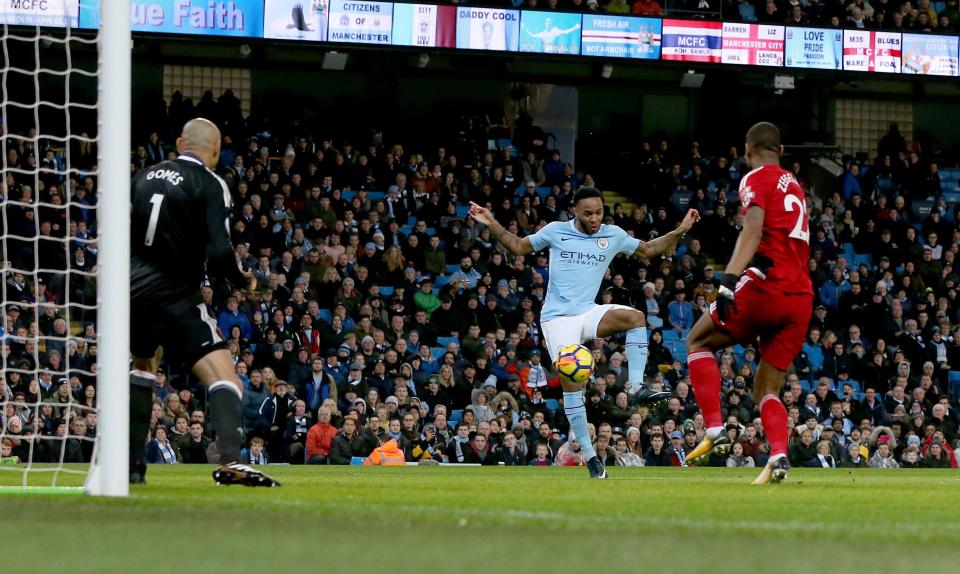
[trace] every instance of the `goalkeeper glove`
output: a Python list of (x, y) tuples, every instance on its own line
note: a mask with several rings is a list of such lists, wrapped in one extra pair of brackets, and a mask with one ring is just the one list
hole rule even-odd
[(730, 273), (722, 275), (716, 301), (717, 314), (718, 318), (721, 322), (726, 322), (730, 317), (732, 313), (737, 311), (737, 306), (735, 300), (735, 292), (739, 277)]

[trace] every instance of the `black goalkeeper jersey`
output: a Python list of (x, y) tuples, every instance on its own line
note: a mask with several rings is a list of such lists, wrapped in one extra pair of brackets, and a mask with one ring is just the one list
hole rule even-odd
[(161, 301), (171, 301), (198, 293), (206, 271), (241, 287), (247, 283), (237, 263), (229, 233), (229, 211), (232, 201), (226, 183), (193, 156), (185, 154), (174, 160), (164, 161), (142, 170), (134, 177), (132, 185), (131, 234), (131, 294), (134, 298), (145, 297)]

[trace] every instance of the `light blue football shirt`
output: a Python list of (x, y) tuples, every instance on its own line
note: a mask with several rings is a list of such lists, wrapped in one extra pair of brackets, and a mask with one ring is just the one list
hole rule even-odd
[(544, 306), (541, 313), (541, 324), (558, 317), (579, 315), (588, 311), (595, 303), (596, 296), (605, 273), (613, 259), (618, 253), (633, 254), (640, 244), (640, 240), (629, 236), (622, 228), (612, 225), (602, 225), (596, 234), (590, 235), (581, 232), (576, 228), (575, 219), (565, 222), (552, 222), (533, 235), (528, 236), (535, 252), (550, 247), (549, 264), (550, 274)]

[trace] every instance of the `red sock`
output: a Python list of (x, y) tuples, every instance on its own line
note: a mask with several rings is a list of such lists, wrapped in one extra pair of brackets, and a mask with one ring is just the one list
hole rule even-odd
[(721, 385), (719, 368), (715, 357), (709, 351), (703, 350), (690, 351), (687, 359), (690, 377), (697, 403), (700, 407), (705, 419), (705, 424), (707, 428), (722, 426), (722, 420), (720, 398)]
[(767, 394), (761, 399), (760, 408), (761, 418), (766, 436), (771, 447), (770, 455), (787, 455), (788, 431), (788, 414), (781, 400), (775, 394)]

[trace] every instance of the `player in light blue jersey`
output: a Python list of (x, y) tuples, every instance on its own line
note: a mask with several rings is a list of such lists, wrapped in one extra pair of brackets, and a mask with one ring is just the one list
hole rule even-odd
[[(616, 255), (621, 253), (646, 259), (673, 252), (679, 240), (699, 218), (698, 211), (690, 209), (677, 229), (647, 243), (630, 236), (620, 227), (602, 224), (604, 209), (602, 193), (593, 187), (581, 187), (575, 194), (573, 202), (575, 218), (566, 222), (552, 222), (530, 236), (520, 238), (505, 230), (488, 209), (471, 202), (470, 214), (476, 221), (487, 226), (492, 236), (512, 254), (524, 255), (550, 248), (550, 275), (545, 302), (541, 314), (541, 329), (550, 358), (555, 361), (560, 348), (592, 339), (626, 332), (625, 350), (628, 363), (628, 391), (634, 402), (655, 402), (669, 397), (668, 393), (655, 391), (644, 385), (643, 376), (647, 360), (647, 336), (645, 315), (638, 310), (621, 305), (596, 305), (595, 300), (605, 272)], [(573, 432), (580, 437), (588, 436), (583, 390), (584, 384), (563, 380), (565, 412)], [(592, 478), (606, 478), (606, 472), (590, 441), (581, 441), (581, 448)]]

